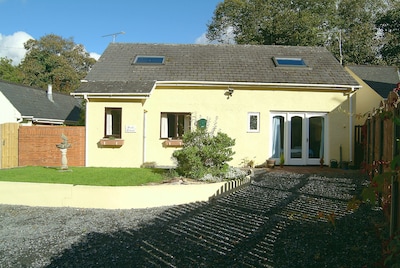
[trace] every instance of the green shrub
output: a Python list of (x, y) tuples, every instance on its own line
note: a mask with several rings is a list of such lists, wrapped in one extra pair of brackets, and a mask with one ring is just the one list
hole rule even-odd
[(227, 162), (231, 161), (234, 153), (231, 147), (235, 145), (235, 140), (229, 137), (227, 134), (219, 132), (215, 135), (207, 130), (198, 128), (194, 131), (184, 134), (183, 139), (184, 145), (182, 149), (174, 152), (173, 155), (177, 162), (177, 171), (179, 175), (189, 177), (195, 179), (200, 179), (207, 175), (218, 177), (223, 177), (228, 170), (228, 166)]

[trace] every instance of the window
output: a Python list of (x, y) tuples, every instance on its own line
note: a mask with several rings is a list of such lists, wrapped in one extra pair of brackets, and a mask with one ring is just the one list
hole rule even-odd
[(135, 64), (163, 64), (164, 62), (164, 57), (162, 56), (136, 56), (134, 63)]
[(250, 132), (259, 132), (259, 113), (251, 112), (249, 113), (248, 114), (248, 127), (247, 131)]
[(190, 123), (191, 117), (190, 113), (161, 113), (161, 138), (181, 139), (182, 137), (185, 132), (190, 131)]
[(107, 138), (113, 137), (114, 138), (121, 138), (121, 124), (122, 112), (122, 108), (105, 108), (105, 135), (103, 135)]
[(302, 58), (300, 58), (282, 57), (273, 57), (273, 61), (274, 61), (276, 67), (308, 67)]

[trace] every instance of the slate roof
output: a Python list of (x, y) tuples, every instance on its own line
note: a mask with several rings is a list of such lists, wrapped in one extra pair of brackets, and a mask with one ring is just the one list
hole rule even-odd
[(398, 85), (396, 84), (400, 82), (399, 71), (397, 67), (389, 66), (384, 66), (362, 65), (357, 65), (353, 66), (346, 66), (367, 84), (373, 89), (383, 98), (387, 98), (390, 91), (392, 91)]
[[(341, 85), (358, 86), (357, 82), (348, 74), (328, 50), (322, 47), (280, 46), (246, 45), (211, 45), (183, 44), (148, 44), (126, 43), (111, 43), (86, 77), (88, 83), (84, 83), (75, 93), (150, 93), (155, 81), (185, 81), (259, 83), (281, 83)], [(308, 68), (289, 68), (275, 67), (272, 57), (295, 57), (304, 59)], [(165, 64), (157, 65), (145, 65), (133, 64), (137, 55), (142, 56), (165, 56)]]
[(53, 92), (53, 102), (50, 101), (45, 90), (26, 86), (7, 82), (0, 80), (0, 91), (21, 114), (23, 116), (32, 116), (36, 119), (45, 119), (62, 120), (72, 122), (78, 122), (80, 117), (80, 101), (68, 95), (55, 92)]

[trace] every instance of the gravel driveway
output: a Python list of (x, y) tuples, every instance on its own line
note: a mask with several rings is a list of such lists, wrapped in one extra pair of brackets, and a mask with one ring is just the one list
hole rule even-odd
[(382, 212), (363, 206), (353, 211), (347, 209), (348, 201), (359, 192), (366, 179), (359, 174), (318, 176), (307, 174), (264, 172), (255, 176), (251, 185), (211, 203), (202, 202), (170, 207), (130, 210), (109, 210), (62, 208), (46, 208), (0, 205), (0, 267), (369, 267), (380, 260), (381, 250), (374, 223), (383, 220)]

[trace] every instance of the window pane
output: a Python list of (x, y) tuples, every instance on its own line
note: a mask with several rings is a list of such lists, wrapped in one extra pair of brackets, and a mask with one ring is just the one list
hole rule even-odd
[(253, 130), (257, 130), (257, 121), (258, 123), (257, 116), (255, 115), (251, 115), (250, 118), (250, 129)]
[(297, 116), (295, 116), (291, 118), (291, 158), (302, 158), (302, 118)]
[(161, 113), (161, 138), (172, 138), (174, 139), (178, 138), (182, 138), (183, 134), (188, 131), (190, 131), (190, 114), (188, 113)]
[(322, 155), (323, 157), (324, 136), (323, 127), (324, 129), (324, 118), (322, 117), (311, 117), (309, 120), (309, 158), (321, 158)]
[(273, 119), (273, 132), (272, 157), (275, 158), (279, 158), (284, 149), (284, 125), (285, 127), (284, 121), (284, 117), (282, 116), (274, 116)]
[(164, 57), (160, 56), (137, 56), (134, 63), (137, 64), (163, 64), (164, 62)]
[(105, 137), (110, 137), (121, 138), (121, 130), (122, 126), (121, 122), (122, 118), (122, 109), (120, 108), (106, 108), (105, 111)]

